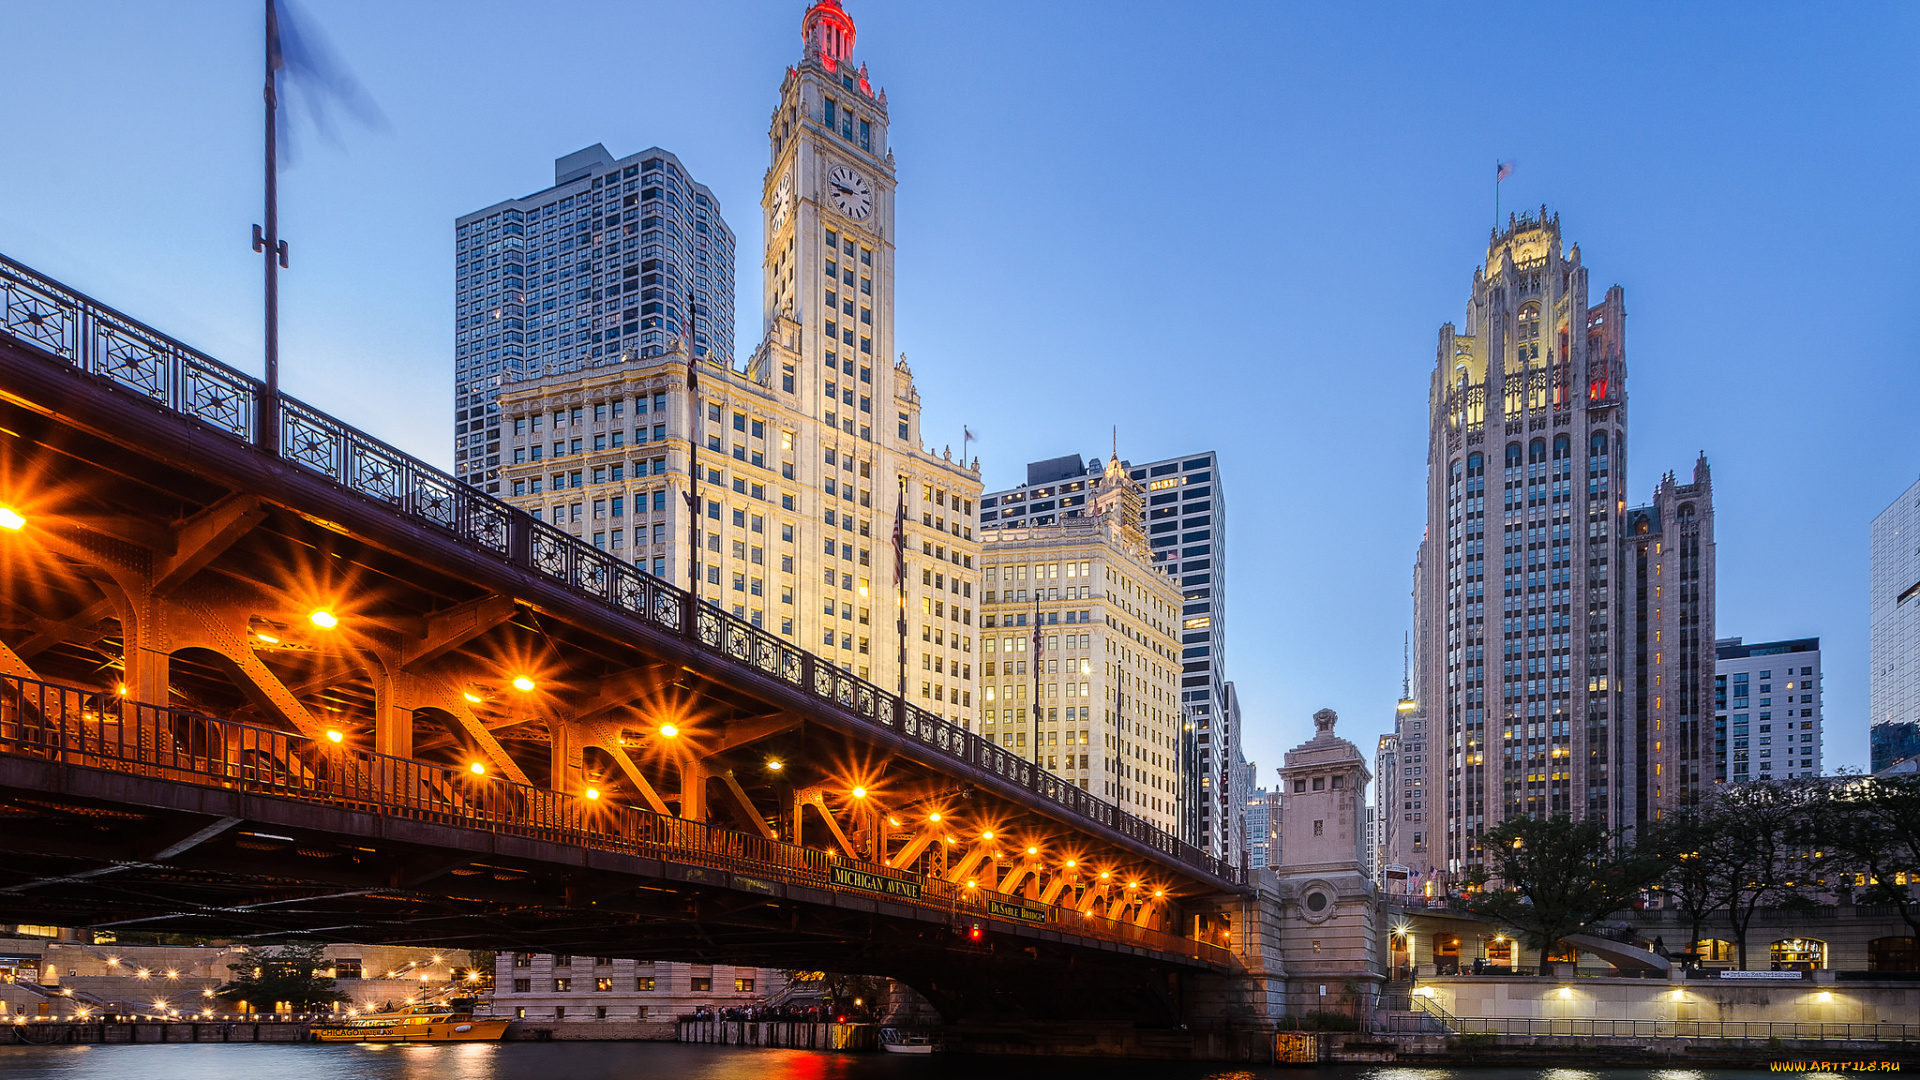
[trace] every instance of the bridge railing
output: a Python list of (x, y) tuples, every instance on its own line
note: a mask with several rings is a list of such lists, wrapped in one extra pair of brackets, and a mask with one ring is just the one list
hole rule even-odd
[[(987, 899), (1018, 900), (943, 880), (705, 823), (522, 784), (458, 768), (388, 755), (276, 730), (130, 701), (117, 695), (12, 676), (0, 676), (0, 755), (175, 782), (314, 802), (343, 809), (647, 856), (843, 892), (868, 892), (835, 881), (835, 867), (859, 870), (866, 878), (910, 882), (914, 895), (887, 892), (888, 900), (975, 918), (986, 917)], [(1048, 927), (1072, 935), (1121, 942), (1216, 963), (1227, 963), (1229, 952), (1217, 946), (1115, 919), (1020, 900), (1021, 908), (1045, 914)]]
[(464, 543), (539, 574), (578, 594), (773, 677), (858, 719), (912, 739), (934, 753), (982, 769), (1061, 808), (1067, 813), (1152, 848), (1168, 859), (1233, 885), (1244, 885), (1245, 872), (949, 721), (941, 719), (757, 626), (710, 605), (696, 604), (692, 595), (284, 393), (277, 398), (277, 437), (264, 447), (258, 430), (264, 384), (0, 254), (0, 334), (257, 447)]

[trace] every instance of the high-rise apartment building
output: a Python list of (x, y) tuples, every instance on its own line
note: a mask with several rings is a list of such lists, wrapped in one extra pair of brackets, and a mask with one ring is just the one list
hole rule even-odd
[(1364, 806), (1363, 844), (1364, 857), (1363, 868), (1369, 879), (1378, 881), (1382, 872), (1382, 865), (1379, 858), (1379, 848), (1377, 828), (1377, 808), (1370, 802)]
[(1626, 432), (1624, 292), (1614, 286), (1597, 305), (1589, 303), (1588, 273), (1577, 245), (1563, 253), (1559, 219), (1516, 214), (1490, 240), (1484, 265), (1475, 270), (1463, 325), (1442, 327), (1431, 383), (1427, 530), (1417, 578), (1423, 682), (1420, 704), (1432, 735), (1417, 758), (1403, 734), (1401, 766), (1423, 768), (1429, 807), (1422, 832), (1438, 869), (1457, 874), (1486, 865), (1480, 837), (1512, 813), (1614, 818), (1622, 754), (1618, 641), (1621, 583), (1615, 548), (1624, 507)]
[(1920, 754), (1920, 485), (1918, 481), (1890, 503), (1872, 522), (1870, 533), (1870, 663), (1869, 706), (1871, 770), (1878, 772), (1900, 760)]
[(1813, 638), (1746, 644), (1738, 636), (1717, 641), (1714, 697), (1717, 729), (1726, 734), (1716, 748), (1716, 774), (1730, 782), (1818, 776), (1823, 771), (1823, 680), (1819, 638)]
[(1182, 596), (1178, 587), (1152, 564), (1142, 528), (1143, 493), (1115, 458), (1102, 474), (1088, 474), (1079, 482), (1085, 513), (1041, 523), (1029, 518), (982, 527), (980, 729), (984, 736), (1176, 835), (1182, 818), (1179, 622)]
[(1382, 867), (1393, 868), (1385, 877), (1394, 891), (1404, 891), (1414, 874), (1427, 875), (1434, 867), (1434, 850), (1428, 846), (1429, 815), (1439, 809), (1430, 802), (1434, 789), (1428, 754), (1431, 734), (1425, 708), (1424, 678), (1428, 637), (1436, 629), (1432, 621), (1424, 617), (1427, 601), (1424, 572), (1428, 541), (1417, 546), (1412, 575), (1413, 628), (1408, 637), (1402, 698), (1396, 703), (1392, 734), (1382, 739), (1381, 751), (1387, 750), (1390, 739), (1394, 768), (1382, 773), (1375, 800), (1385, 820), (1378, 831), (1383, 850)]
[[(1238, 864), (1245, 855), (1245, 792), (1237, 768), (1244, 760), (1236, 697), (1224, 671), (1226, 615), (1226, 509), (1217, 453), (1208, 452), (1145, 463), (1122, 462), (1129, 476), (1147, 489), (1147, 538), (1154, 564), (1181, 588), (1181, 705), (1188, 715), (1187, 782), (1193, 794), (1181, 836), (1211, 854)], [(1028, 465), (1026, 484), (982, 497), (981, 524), (1061, 521), (1085, 513), (1089, 468), (1076, 454)]]
[(1278, 841), (1278, 821), (1273, 812), (1278, 801), (1273, 791), (1257, 784), (1257, 768), (1252, 762), (1247, 767), (1255, 772), (1245, 780), (1244, 785), (1249, 794), (1246, 803), (1247, 857), (1249, 869), (1264, 869), (1278, 867), (1280, 860)]
[[(638, 337), (631, 352), (624, 323), (615, 344), (574, 341), (573, 352), (503, 393), (504, 497), (758, 625), (775, 630), (846, 670), (903, 693), (928, 711), (965, 724), (974, 716), (979, 557), (974, 518), (981, 490), (976, 467), (921, 447), (919, 395), (904, 359), (894, 362), (895, 179), (885, 96), (851, 60), (854, 24), (834, 0), (821, 0), (804, 16), (804, 57), (786, 73), (770, 129), (771, 163), (762, 188), (766, 231), (765, 338), (742, 367), (712, 334), (703, 354), (704, 303), (696, 294), (693, 363), (671, 333), (657, 355), (647, 319), (657, 302), (671, 332), (686, 303), (647, 299), (654, 284), (642, 218)], [(647, 198), (648, 155), (639, 155), (640, 196)], [(898, 515), (902, 552), (898, 579), (893, 540)]]
[(1695, 465), (1692, 481), (1682, 485), (1671, 472), (1663, 477), (1650, 504), (1628, 509), (1616, 564), (1624, 590), (1619, 621), (1625, 636), (1616, 671), (1625, 708), (1621, 718), (1627, 754), (1614, 778), (1623, 808), (1620, 824), (1639, 824), (1688, 802), (1726, 776), (1718, 766), (1716, 748), (1724, 748), (1725, 731), (1711, 709), (1715, 686), (1715, 551), (1713, 498), (1709, 466), (1703, 454)]
[(1399, 717), (1396, 712), (1395, 724), (1396, 730), (1380, 736), (1375, 754), (1374, 769), (1378, 781), (1373, 793), (1374, 824), (1373, 847), (1375, 852), (1376, 882), (1385, 866), (1399, 862), (1395, 854), (1395, 841), (1401, 828), (1403, 814), (1410, 816), (1410, 806), (1404, 811), (1401, 804), (1409, 801), (1406, 797), (1408, 777), (1400, 776)]
[(675, 156), (657, 147), (617, 160), (599, 143), (556, 160), (553, 187), (457, 218), (455, 229), (455, 474), (494, 495), (503, 493), (499, 469), (505, 459), (497, 396), (506, 384), (603, 357), (660, 355), (691, 310), (696, 354), (730, 367), (734, 357), (735, 240), (710, 189), (696, 182)]

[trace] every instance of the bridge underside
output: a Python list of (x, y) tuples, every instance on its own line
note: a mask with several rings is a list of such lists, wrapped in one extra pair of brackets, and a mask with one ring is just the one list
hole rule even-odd
[[(950, 1018), (1103, 1018), (1167, 1024), (1179, 1014), (1179, 974), (1224, 968), (1144, 947), (1088, 940), (1046, 928), (792, 883), (748, 865), (729, 870), (432, 822), (415, 821), (103, 771), (72, 769), (0, 756), (0, 906), (10, 919), (117, 932), (161, 932), (268, 943), (295, 938), (739, 964), (890, 976), (912, 984)], [(976, 943), (967, 932), (977, 922), (985, 931)]]
[[(0, 502), (25, 518), (0, 540), (0, 918), (78, 926), (128, 926), (237, 937), (313, 932), (338, 938), (733, 962), (894, 975), (961, 1012), (1031, 989), (1040, 1016), (1063, 1004), (1065, 982), (1129, 1016), (1165, 1006), (1169, 971), (1224, 969), (1223, 926), (1183, 912), (1182, 901), (1236, 887), (1218, 869), (1167, 856), (1125, 820), (961, 730), (913, 716), (902, 703), (646, 578), (613, 607), (568, 539), (506, 517), (414, 462), (308, 411), (272, 453), (120, 385), (0, 334)], [(1002, 922), (983, 947), (961, 943), (955, 925)], [(912, 903), (873, 895), (911, 888)], [(172, 383), (193, 374), (174, 356)], [(726, 860), (728, 846), (762, 854)]]

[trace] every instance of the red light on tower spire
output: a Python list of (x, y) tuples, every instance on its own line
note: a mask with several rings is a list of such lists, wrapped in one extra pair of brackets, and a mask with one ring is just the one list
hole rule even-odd
[(833, 72), (839, 64), (849, 62), (855, 45), (856, 32), (854, 23), (842, 8), (838, 0), (817, 0), (803, 18), (803, 38), (809, 52), (817, 53), (826, 69)]

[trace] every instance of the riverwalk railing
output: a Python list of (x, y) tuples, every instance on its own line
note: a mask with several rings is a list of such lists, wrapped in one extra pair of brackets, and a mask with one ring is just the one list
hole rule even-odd
[[(133, 701), (114, 695), (12, 676), (0, 676), (0, 755), (191, 785), (265, 795), (400, 818), (663, 859), (856, 895), (884, 891), (890, 901), (979, 920), (993, 917), (988, 900), (1010, 901), (1020, 909), (1010, 917), (1045, 916), (1037, 925), (1070, 935), (1132, 945), (1213, 964), (1226, 964), (1232, 954), (1221, 947), (1119, 920), (1017, 898), (714, 825), (521, 784), (501, 778)], [(913, 889), (889, 889), (887, 882), (907, 882)]]
[(267, 402), (264, 383), (0, 254), (0, 335), (42, 356), (119, 387), (261, 452), (268, 453), (468, 546), (543, 576), (589, 602), (683, 639), (699, 650), (772, 677), (853, 719), (918, 743), (924, 751), (976, 768), (1052, 804), (1067, 816), (1115, 832), (1177, 863), (1235, 887), (1244, 885), (1246, 872), (956, 724), (940, 718), (747, 621), (729, 614), (616, 557), (284, 393)]
[(1416, 1012), (1378, 1016), (1375, 1030), (1393, 1033), (1432, 1032), (1430, 1021), (1438, 1018), (1450, 1035), (1488, 1035), (1506, 1037), (1552, 1037), (1610, 1039), (1673, 1039), (1715, 1041), (1833, 1041), (1903, 1043), (1920, 1044), (1920, 1024), (1783, 1021), (1649, 1020), (1583, 1018), (1496, 1018), (1455, 1017), (1424, 998), (1414, 998)]

